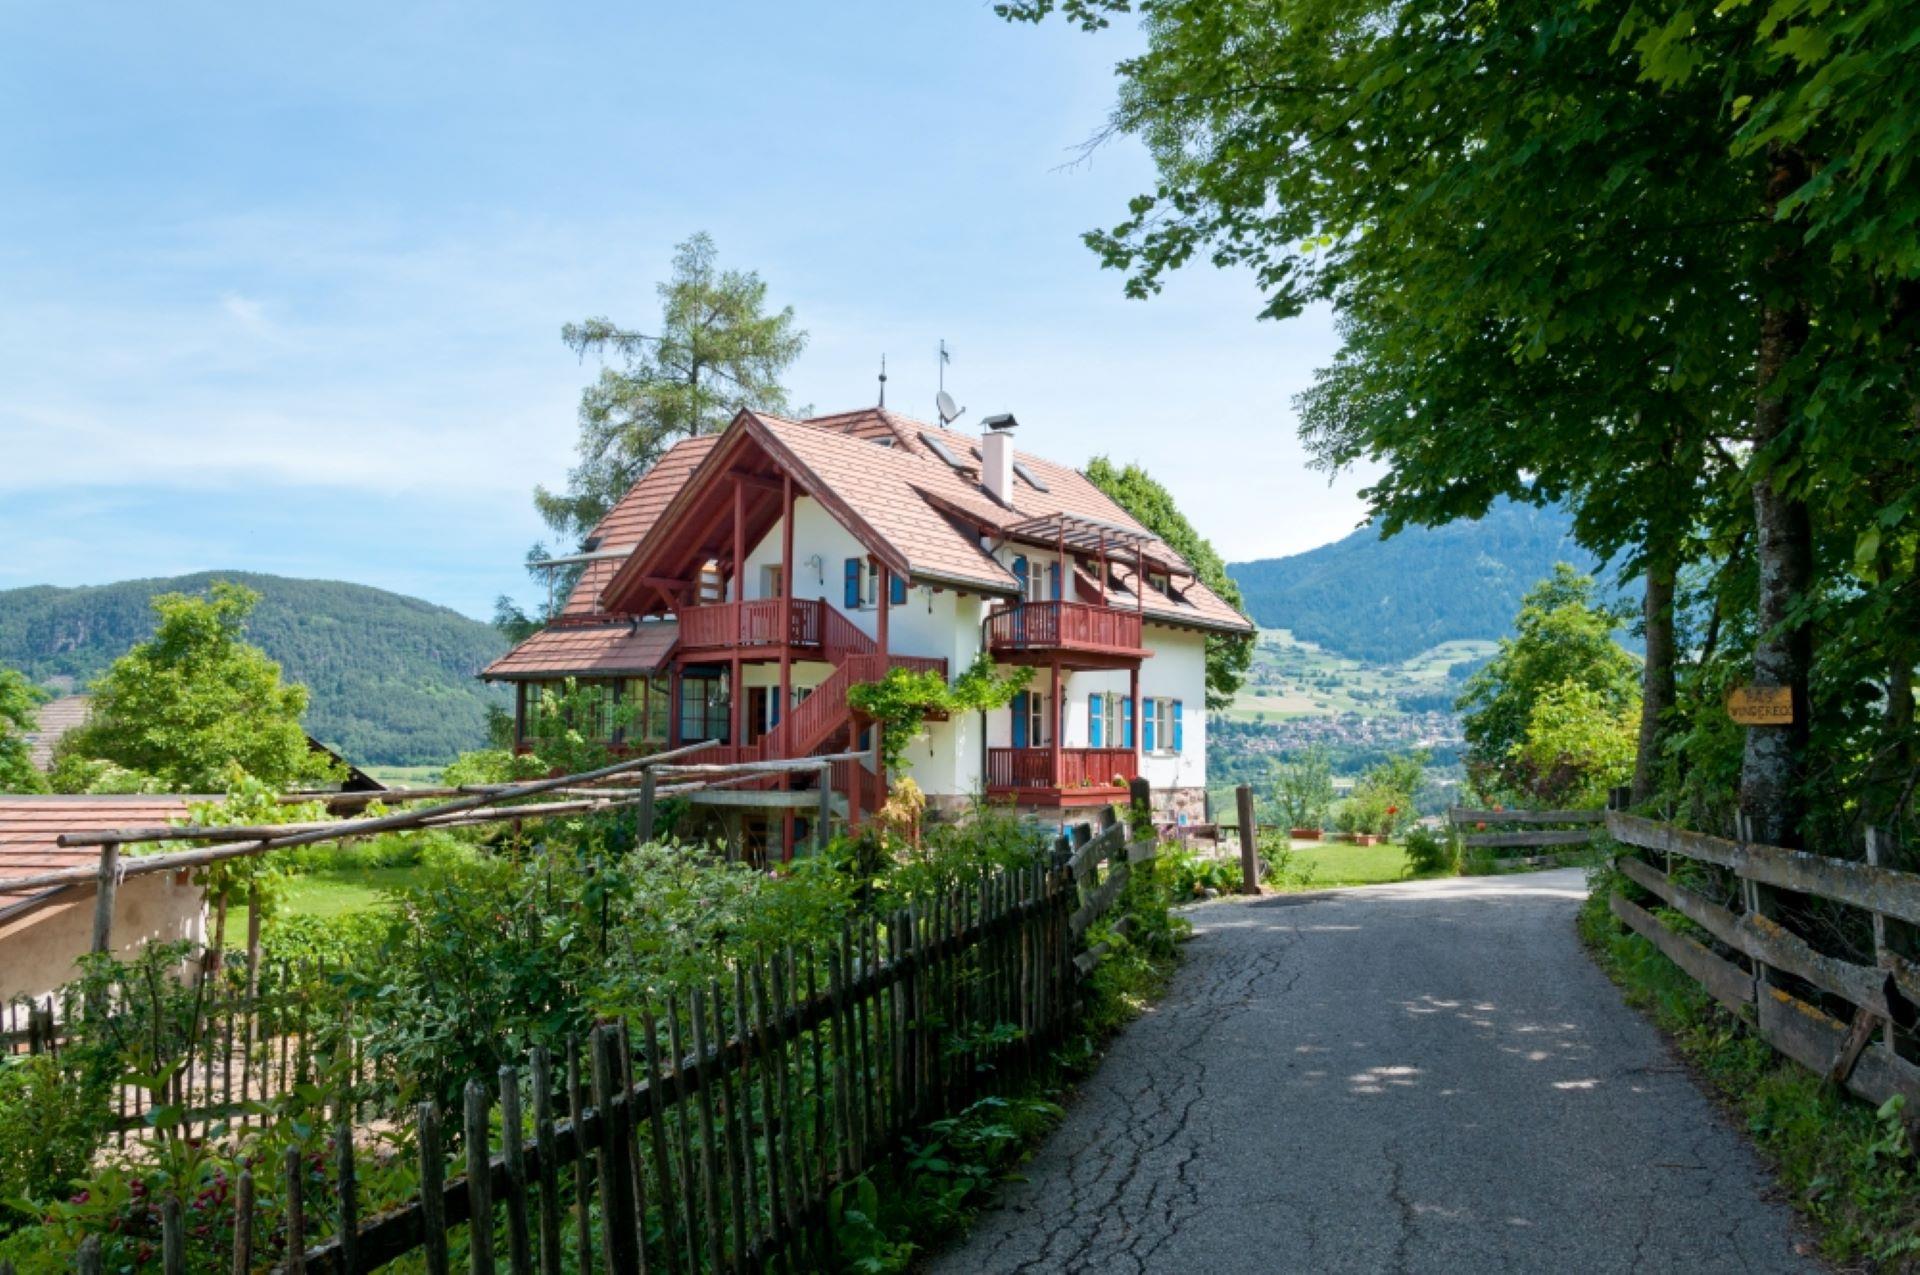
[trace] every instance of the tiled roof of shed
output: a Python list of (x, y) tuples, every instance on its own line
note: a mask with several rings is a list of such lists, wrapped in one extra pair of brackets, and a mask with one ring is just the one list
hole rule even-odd
[(61, 848), (56, 844), (59, 834), (160, 826), (187, 819), (190, 805), (222, 800), (219, 796), (145, 795), (0, 795), (0, 907), (21, 901), (37, 891), (8, 890), (7, 882), (65, 868), (97, 864), (100, 853), (97, 848)]
[(632, 676), (649, 674), (663, 665), (677, 638), (677, 624), (672, 621), (637, 622), (619, 620), (596, 624), (560, 623), (535, 634), (488, 667), (481, 676), (501, 680), (557, 676)]
[(43, 772), (51, 769), (55, 747), (63, 735), (85, 724), (90, 704), (90, 697), (86, 695), (68, 695), (48, 701), (38, 708), (34, 729), (25, 734), (31, 764)]

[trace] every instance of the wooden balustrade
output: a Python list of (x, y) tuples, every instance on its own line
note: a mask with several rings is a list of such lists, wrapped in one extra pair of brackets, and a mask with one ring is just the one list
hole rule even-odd
[(987, 621), (988, 646), (996, 651), (1074, 650), (1101, 653), (1136, 654), (1142, 650), (1142, 621), (1138, 612), (1097, 605), (1060, 601), (1025, 602), (994, 612)]
[(1024, 790), (1059, 792), (1076, 789), (1107, 790), (1125, 787), (1138, 773), (1138, 757), (1131, 749), (1089, 748), (1060, 748), (1058, 769), (1054, 764), (1054, 752), (1047, 748), (992, 748), (988, 749), (987, 787), (990, 792), (1018, 792)]
[(771, 598), (684, 608), (679, 614), (679, 645), (687, 650), (764, 646), (776, 648), (782, 645), (813, 648), (822, 646), (828, 608), (821, 600)]

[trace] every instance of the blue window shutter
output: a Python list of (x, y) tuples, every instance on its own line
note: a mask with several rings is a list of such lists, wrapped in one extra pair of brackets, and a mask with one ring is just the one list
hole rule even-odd
[(860, 605), (861, 565), (859, 559), (849, 557), (845, 562), (845, 578), (844, 607), (849, 610), (857, 609)]
[(1061, 597), (1061, 568), (1058, 562), (1050, 563), (1048, 568), (1049, 578), (1049, 588), (1051, 600), (1059, 601)]
[(1142, 723), (1143, 745), (1145, 751), (1154, 752), (1156, 745), (1156, 718), (1154, 701), (1148, 700), (1143, 702)]
[(1089, 746), (1093, 748), (1104, 747), (1103, 695), (1097, 693), (1089, 694)]
[(1176, 699), (1171, 701), (1172, 723), (1172, 749), (1176, 752), (1183, 751), (1182, 701)]
[(1012, 564), (1013, 573), (1019, 582), (1022, 600), (1025, 600), (1029, 576), (1029, 562), (1023, 554), (1015, 557)]
[(905, 604), (907, 596), (907, 583), (904, 577), (896, 574), (890, 576), (890, 598), (891, 604), (896, 606)]
[(1013, 748), (1027, 748), (1028, 723), (1027, 692), (1021, 691), (1014, 696), (1012, 705), (1013, 719)]
[(1132, 697), (1130, 696), (1121, 700), (1121, 720), (1123, 741), (1120, 746), (1131, 750), (1135, 745), (1135, 729)]

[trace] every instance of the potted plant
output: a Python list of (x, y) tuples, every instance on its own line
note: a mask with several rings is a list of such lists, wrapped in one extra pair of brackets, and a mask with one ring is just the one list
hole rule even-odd
[(1280, 766), (1276, 774), (1274, 801), (1292, 839), (1319, 840), (1334, 796), (1329, 758), (1324, 748), (1314, 744), (1290, 762)]

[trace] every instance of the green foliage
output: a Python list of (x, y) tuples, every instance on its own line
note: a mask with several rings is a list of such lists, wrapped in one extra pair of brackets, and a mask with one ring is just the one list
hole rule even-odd
[(780, 379), (806, 346), (807, 334), (796, 326), (791, 306), (772, 313), (767, 308), (767, 286), (756, 273), (719, 269), (713, 239), (701, 232), (675, 247), (671, 279), (658, 285), (661, 315), (649, 334), (630, 331), (603, 317), (565, 326), (562, 340), (578, 354), (617, 357), (621, 366), (602, 368), (599, 378), (581, 393), (578, 459), (563, 493), (536, 487), (535, 506), (556, 535), (571, 544), (581, 541), (675, 439), (720, 431), (741, 406), (785, 415), (790, 410)]
[(107, 762), (156, 778), (167, 790), (204, 793), (224, 789), (235, 771), (278, 785), (331, 778), (331, 761), (311, 751), (300, 720), (308, 700), (304, 687), (283, 685), (278, 664), (242, 640), (246, 620), (260, 596), (244, 586), (216, 581), (205, 596), (161, 595), (152, 601), (159, 620), (154, 636), (121, 656), (95, 684), (88, 723), (61, 740), (64, 754)]
[(505, 651), (506, 643), (491, 627), (445, 608), (363, 585), (224, 571), (76, 588), (42, 586), (0, 591), (0, 662), (16, 665), (37, 682), (67, 676), (84, 685), (132, 646), (151, 637), (156, 619), (149, 600), (164, 593), (202, 593), (218, 580), (230, 581), (258, 591), (262, 599), (247, 620), (247, 637), (281, 665), (288, 680), (306, 686), (311, 699), (305, 722), (310, 733), (357, 763), (391, 765), (434, 764), (485, 742), (486, 708), (502, 701), (500, 689), (481, 684), (473, 675)]
[(1455, 874), (1461, 869), (1461, 855), (1459, 842), (1448, 834), (1418, 825), (1407, 829), (1404, 838), (1404, 849), (1412, 872), (1417, 875)]
[(1605, 805), (1609, 789), (1631, 780), (1638, 741), (1639, 707), (1636, 696), (1624, 703), (1614, 703), (1593, 687), (1571, 679), (1542, 690), (1531, 707), (1523, 740), (1509, 747), (1511, 772), (1521, 777), (1519, 787), (1546, 806), (1558, 808), (1597, 808)]
[(25, 736), (35, 728), (37, 719), (36, 710), (47, 696), (16, 670), (0, 665), (0, 792), (36, 792), (45, 790), (45, 779), (32, 764)]
[(1417, 816), (1416, 801), (1423, 783), (1427, 756), (1423, 750), (1393, 755), (1367, 772), (1354, 787), (1349, 797), (1340, 803), (1335, 812), (1336, 827), (1343, 833), (1389, 836), (1410, 825)]
[(1315, 744), (1277, 767), (1274, 778), (1273, 801), (1282, 821), (1288, 828), (1313, 829), (1324, 825), (1335, 798), (1329, 754), (1324, 747)]
[[(1516, 622), (1516, 637), (1502, 640), (1499, 655), (1470, 679), (1459, 701), (1468, 751), (1468, 775), (1484, 800), (1511, 794), (1551, 803), (1550, 792), (1577, 791), (1600, 776), (1617, 773), (1617, 757), (1592, 764), (1577, 754), (1562, 758), (1545, 750), (1570, 739), (1566, 712), (1582, 707), (1597, 710), (1616, 723), (1639, 712), (1638, 663), (1611, 638), (1617, 617), (1594, 602), (1592, 580), (1563, 565), (1528, 592)], [(1535, 705), (1551, 693), (1552, 698), (1539, 722), (1539, 741), (1529, 748), (1529, 730), (1535, 726)]]
[(110, 1124), (109, 1085), (105, 1077), (77, 1074), (69, 1062), (44, 1054), (0, 1059), (0, 1237), (28, 1219), (4, 1206), (8, 1202), (63, 1194), (87, 1174), (94, 1153)]
[(937, 671), (894, 667), (879, 681), (854, 685), (848, 689), (848, 702), (853, 708), (883, 727), (881, 746), (884, 764), (890, 773), (900, 774), (906, 763), (908, 746), (920, 732), (927, 716), (934, 712), (961, 714), (1007, 707), (1032, 680), (1035, 672), (1030, 666), (998, 671), (989, 653), (981, 650), (971, 665), (949, 684)]
[[(1203, 584), (1235, 608), (1245, 610), (1240, 588), (1212, 544), (1196, 531), (1165, 488), (1136, 463), (1117, 469), (1106, 456), (1095, 456), (1084, 471), (1090, 481), (1192, 565)], [(1254, 636), (1209, 634), (1206, 640), (1207, 705), (1215, 710), (1227, 708), (1251, 666)]]

